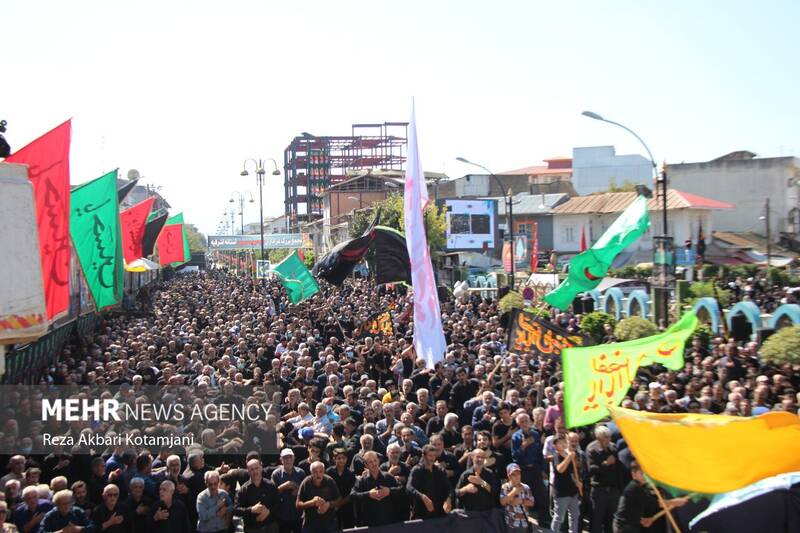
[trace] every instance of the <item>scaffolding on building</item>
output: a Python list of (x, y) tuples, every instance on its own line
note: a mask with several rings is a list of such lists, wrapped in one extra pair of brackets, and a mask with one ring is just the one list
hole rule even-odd
[(315, 136), (305, 133), (294, 138), (284, 152), (285, 212), (291, 232), (301, 224), (323, 218), (323, 194), (330, 186), (349, 179), (348, 172), (364, 169), (401, 169), (406, 159), (408, 122), (385, 122), (376, 124), (352, 124), (351, 136)]

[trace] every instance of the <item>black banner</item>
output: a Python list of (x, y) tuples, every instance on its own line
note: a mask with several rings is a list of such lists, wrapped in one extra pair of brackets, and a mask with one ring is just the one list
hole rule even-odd
[(361, 324), (357, 329), (355, 333), (355, 337), (360, 338), (367, 336), (383, 336), (387, 337), (394, 336), (395, 333), (393, 324), (390, 313), (387, 311), (386, 311), (375, 314)]
[(571, 347), (590, 345), (591, 343), (588, 338), (577, 334), (573, 334), (554, 324), (539, 318), (534, 314), (520, 309), (515, 309), (512, 318), (512, 322), (509, 328), (508, 351), (523, 353), (529, 352), (535, 355), (560, 356), (563, 349)]

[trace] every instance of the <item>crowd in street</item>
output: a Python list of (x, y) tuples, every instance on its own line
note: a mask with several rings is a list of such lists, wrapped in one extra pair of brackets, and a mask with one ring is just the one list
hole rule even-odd
[[(364, 280), (349, 280), (340, 288), (326, 286), (319, 294), (298, 305), (290, 305), (278, 281), (262, 283), (217, 269), (206, 273), (182, 275), (152, 287), (149, 313), (106, 315), (91, 339), (75, 339), (61, 353), (57, 365), (43, 373), (40, 384), (8, 393), (0, 427), (3, 450), (17, 450), (0, 458), (0, 522), (6, 530), (24, 533), (222, 533), (242, 526), (246, 533), (320, 532), (445, 516), (450, 510), (500, 511), (509, 532), (529, 531), (532, 522), (554, 530), (603, 532), (666, 531), (665, 517), (652, 520), (661, 506), (613, 422), (566, 430), (559, 359), (507, 352), (507, 322), (493, 300), (474, 295), (442, 302), (442, 321), (448, 346), (444, 361), (429, 370), (413, 349), (411, 299), (403, 287), (375, 286)], [(756, 343), (739, 344), (719, 337), (705, 343), (697, 337), (687, 346), (685, 367), (676, 373), (657, 366), (641, 368), (622, 407), (664, 413), (691, 412), (751, 416), (775, 409), (797, 413), (800, 374), (761, 362)], [(39, 403), (52, 390), (67, 390), (73, 398), (113, 398), (134, 405), (156, 389), (161, 404), (198, 406), (232, 404), (263, 406), (264, 415), (250, 421), (201, 423), (195, 418), (134, 428), (120, 424), (38, 419)], [(105, 436), (132, 432), (149, 437), (196, 436), (197, 445), (136, 447), (79, 440), (102, 432)], [(356, 329), (363, 321), (381, 310), (392, 313), (394, 336), (358, 335)], [(566, 328), (577, 329), (581, 317), (559, 312), (551, 319)], [(45, 433), (74, 437), (74, 445), (45, 443)], [(666, 499), (669, 508), (685, 504), (685, 499)]]

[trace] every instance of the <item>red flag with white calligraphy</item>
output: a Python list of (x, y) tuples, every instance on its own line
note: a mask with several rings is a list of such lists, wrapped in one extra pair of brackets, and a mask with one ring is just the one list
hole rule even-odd
[(122, 234), (123, 255), (126, 263), (130, 263), (142, 257), (142, 245), (146, 223), (156, 197), (151, 197), (139, 203), (120, 213), (121, 230)]
[(162, 266), (168, 265), (174, 262), (184, 262), (183, 235), (183, 224), (172, 224), (164, 227), (161, 232), (157, 240), (157, 247), (159, 258), (159, 264)]
[(4, 162), (28, 165), (29, 177), (34, 189), (44, 292), (48, 319), (52, 319), (68, 310), (69, 302), (70, 264), (71, 256), (69, 230), (69, 217), (70, 183), (69, 160), (71, 132), (71, 121), (68, 120), (6, 158)]

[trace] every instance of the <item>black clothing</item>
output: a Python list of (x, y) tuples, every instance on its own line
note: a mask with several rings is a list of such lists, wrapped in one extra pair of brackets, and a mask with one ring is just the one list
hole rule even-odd
[(641, 531), (641, 525), (640, 521), (644, 516), (643, 512), (649, 496), (646, 487), (634, 480), (632, 480), (625, 488), (619, 500), (618, 506), (613, 518), (613, 528), (615, 532), (619, 532), (632, 533)]
[(557, 452), (552, 457), (551, 471), (553, 475), (553, 493), (555, 498), (570, 497), (577, 495), (578, 489), (574, 479), (574, 468), (571, 462), (563, 473), (559, 472), (557, 466), (564, 461), (565, 457)]
[[(336, 484), (339, 491), (340, 496), (344, 498), (348, 498), (356, 481), (356, 477), (350, 470), (345, 467), (341, 476), (338, 472), (335, 466), (331, 466), (326, 470), (326, 474), (332, 478)], [(348, 502), (337, 509), (338, 525), (339, 529), (346, 529), (354, 526), (354, 510), (352, 502)]]
[[(394, 505), (396, 501), (395, 496), (404, 492), (404, 488), (399, 486), (395, 477), (385, 472), (380, 471), (377, 479), (371, 475), (361, 476), (357, 479), (351, 493), (356, 509), (356, 521), (358, 526), (379, 526), (395, 522), (396, 512)], [(390, 488), (390, 495), (381, 500), (376, 500), (370, 497), (369, 492), (374, 488), (384, 488)]]
[[(191, 531), (189, 517), (186, 506), (179, 500), (173, 499), (171, 506), (167, 507), (164, 502), (160, 500), (152, 507), (148, 523), (148, 531), (151, 533), (186, 533)], [(159, 509), (167, 509), (169, 514), (167, 518), (163, 520), (155, 520), (154, 515)]]
[[(109, 510), (105, 503), (103, 503), (94, 508), (91, 514), (91, 519), (96, 526), (97, 533), (132, 533), (132, 517), (127, 511), (127, 507), (118, 502), (114, 506), (113, 510)], [(114, 513), (123, 517), (123, 523), (112, 525), (103, 530), (103, 523), (109, 520)]]
[[(336, 484), (332, 478), (325, 475), (320, 486), (315, 486), (311, 476), (304, 479), (300, 486), (297, 499), (301, 502), (306, 502), (318, 496), (325, 500), (331, 504), (338, 499), (340, 495)], [(332, 531), (337, 529), (337, 521), (336, 512), (332, 504), (323, 515), (320, 515), (316, 507), (307, 508), (303, 510), (303, 528), (314, 530), (327, 530)]]
[[(257, 486), (250, 480), (243, 484), (236, 493), (233, 511), (233, 515), (243, 517), (244, 527), (245, 531), (262, 529), (276, 520), (273, 510), (277, 505), (278, 497), (278, 492), (273, 482), (266, 478), (262, 478), (261, 482)], [(250, 508), (260, 502), (271, 511), (265, 521), (259, 522), (256, 518), (257, 515), (251, 512)]]
[[(407, 484), (407, 489), (413, 500), (412, 517), (416, 519), (422, 519), (445, 516), (443, 505), (450, 495), (451, 487), (444, 470), (434, 465), (430, 471), (421, 464), (412, 468)], [(423, 494), (429, 497), (433, 504), (433, 511), (429, 513), (421, 498)]]
[[(140, 500), (135, 500), (132, 495), (129, 495), (125, 502), (126, 511), (131, 520), (130, 525), (132, 533), (145, 533), (147, 530), (147, 520), (153, 501), (143, 494)], [(137, 514), (136, 510), (141, 504), (148, 508), (144, 514)]]
[[(479, 476), (483, 480), (490, 486), (488, 491), (482, 486), (478, 486), (478, 490), (475, 494), (467, 493), (459, 496), (459, 506), (467, 511), (487, 511), (499, 506), (499, 488), (495, 474), (489, 469), (483, 468)], [(461, 474), (457, 484), (457, 490), (469, 484), (469, 477), (475, 474), (474, 468), (469, 468)]]

